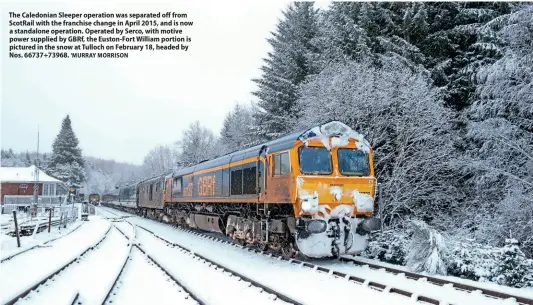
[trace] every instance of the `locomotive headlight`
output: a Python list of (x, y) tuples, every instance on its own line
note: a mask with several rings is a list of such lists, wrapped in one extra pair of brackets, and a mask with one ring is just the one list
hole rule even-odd
[(327, 228), (327, 223), (323, 220), (319, 220), (315, 219), (308, 222), (307, 226), (307, 230), (311, 233), (315, 233), (313, 234), (325, 232)]

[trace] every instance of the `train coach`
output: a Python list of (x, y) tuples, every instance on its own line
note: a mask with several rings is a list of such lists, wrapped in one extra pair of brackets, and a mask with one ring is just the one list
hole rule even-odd
[(376, 188), (371, 147), (364, 137), (341, 122), (333, 121), (322, 125), (296, 132), (266, 143), (238, 151), (179, 170), (171, 174), (151, 178), (137, 184), (137, 213), (146, 217), (193, 228), (224, 234), (244, 244), (255, 244), (262, 248), (281, 252), (284, 257), (292, 257), (298, 252), (309, 257), (335, 257), (345, 254), (357, 254), (365, 249), (369, 233), (379, 228), (380, 219), (373, 217)]

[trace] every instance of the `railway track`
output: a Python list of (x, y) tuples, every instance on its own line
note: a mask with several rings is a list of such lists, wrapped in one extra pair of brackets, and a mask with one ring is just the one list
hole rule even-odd
[(136, 243), (136, 226), (128, 222), (125, 222), (132, 226), (133, 231), (132, 238), (125, 233), (119, 228), (115, 226), (120, 233), (127, 239), (129, 240), (130, 247), (128, 256), (123, 265), (120, 271), (112, 285), (103, 303), (104, 304), (112, 304), (112, 296), (116, 294), (115, 290), (116, 290), (122, 275), (131, 256), (133, 248), (135, 247), (147, 257), (149, 261), (155, 265), (167, 276), (178, 286), (184, 290), (186, 294), (185, 298), (191, 298), (195, 302), (200, 305), (204, 305), (205, 303), (192, 293), (178, 280), (174, 277), (162, 266), (148, 254), (146, 252), (143, 248)]
[[(376, 280), (372, 280), (346, 272), (335, 270), (335, 266), (331, 267), (324, 266), (318, 263), (296, 259), (286, 259), (278, 255), (260, 250), (254, 247), (244, 246), (218, 234), (214, 234), (192, 229), (177, 227), (169, 224), (161, 223), (162, 224), (212, 241), (221, 243), (269, 257), (292, 264), (313, 270), (317, 272), (326, 273), (336, 277), (345, 279), (355, 283), (367, 286), (372, 289), (386, 293), (402, 295), (423, 303), (432, 304), (463, 304), (463, 302), (457, 303), (448, 303), (438, 298), (431, 296), (431, 293), (410, 289), (399, 288), (382, 281)], [(374, 270), (383, 270), (388, 273), (396, 275), (400, 275), (413, 282), (426, 282), (437, 286), (444, 287), (465, 293), (467, 298), (469, 294), (485, 296), (488, 303), (493, 302), (496, 300), (510, 304), (533, 305), (533, 299), (521, 296), (457, 282), (406, 271), (371, 263), (366, 262), (353, 257), (342, 257), (339, 261), (352, 265), (367, 267)], [(167, 241), (148, 230), (143, 228), (158, 238), (172, 245), (173, 243)], [(106, 210), (111, 213), (117, 215), (116, 213)], [(464, 303), (469, 303), (466, 298)]]
[(73, 264), (78, 261), (83, 257), (89, 252), (99, 246), (106, 238), (112, 227), (110, 225), (109, 227), (102, 237), (94, 244), (85, 249), (82, 253), (71, 259), (66, 263), (62, 265), (39, 280), (38, 280), (32, 285), (23, 289), (4, 303), (4, 305), (11, 305), (24, 298), (34, 290), (38, 291), (40, 286), (44, 284), (49, 280), (54, 280), (55, 275), (56, 276)]
[[(278, 299), (287, 303), (298, 305), (301, 305), (301, 303), (265, 285), (247, 277), (240, 273), (197, 253), (195, 253), (182, 245), (168, 241), (142, 226), (135, 225), (127, 221), (125, 221), (134, 227), (138, 227), (164, 243), (168, 246), (176, 248), (193, 256), (194, 258), (199, 259), (212, 266), (216, 269), (222, 270), (231, 276), (239, 278), (240, 281), (244, 281), (249, 283), (249, 286), (253, 286), (265, 292), (274, 296), (274, 300)], [(142, 246), (135, 242), (133, 242), (133, 246), (140, 250), (151, 262), (157, 266), (174, 282), (185, 290), (187, 294), (191, 296), (197, 303), (203, 305), (208, 303), (204, 301), (203, 302), (202, 297), (195, 295), (190, 287), (180, 281), (175, 277), (159, 262), (146, 251)], [(129, 237), (119, 229), (119, 230), (125, 237), (129, 239)], [(117, 216), (119, 215), (107, 210), (105, 211)]]
[(1, 259), (0, 263), (2, 263), (11, 259), (19, 255), (27, 252), (33, 249), (41, 247), (59, 239), (67, 236), (75, 231), (81, 227), (84, 223), (83, 222), (75, 228), (68, 232), (67, 234), (61, 235), (52, 239), (48, 240), (41, 244), (37, 244), (30, 247), (19, 252), (17, 252), (13, 254)]
[(113, 292), (114, 288), (116, 288), (118, 282), (130, 258), (135, 238), (135, 228), (133, 225), (133, 237), (131, 238), (126, 235), (121, 229), (114, 225), (115, 228), (124, 236), (129, 240), (129, 246), (128, 253), (125, 260), (124, 261), (120, 270), (116, 276), (103, 302), (103, 304), (107, 303), (111, 297)]
[(452, 287), (457, 290), (468, 292), (477, 292), (491, 298), (504, 300), (513, 299), (519, 304), (529, 305), (533, 305), (533, 299), (523, 297), (475, 286), (465, 284), (426, 275), (410, 272), (403, 270), (367, 262), (354, 257), (341, 257), (339, 260), (359, 266), (365, 266), (371, 269), (378, 270), (383, 270), (389, 273), (397, 275), (403, 275), (408, 279), (430, 283), (437, 286), (445, 286)]
[[(238, 281), (243, 281), (249, 283), (248, 287), (254, 286), (256, 288), (262, 293), (263, 291), (274, 296), (273, 300), (280, 300), (286, 303), (298, 305), (303, 305), (303, 304), (269, 287), (242, 274), (208, 258), (200, 254), (194, 252), (187, 248), (182, 245), (175, 243), (169, 241), (165, 239), (151, 231), (141, 226), (135, 225), (139, 228), (147, 232), (156, 238), (160, 240), (168, 246), (172, 247), (177, 248), (182, 251), (189, 254), (193, 257), (202, 261), (218, 270), (221, 270), (229, 275), (238, 279)], [(145, 253), (147, 252), (139, 246), (139, 249)], [(207, 302), (199, 302), (201, 305)], [(161, 266), (158, 262), (157, 264)], [(191, 290), (190, 288), (187, 289)]]
[[(392, 287), (386, 284), (368, 280), (351, 274), (309, 262), (296, 259), (287, 259), (282, 256), (260, 250), (254, 247), (244, 246), (226, 238), (222, 238), (214, 234), (205, 233), (201, 231), (178, 227), (175, 227), (179, 230), (193, 234), (214, 241), (226, 244), (252, 252), (281, 260), (320, 272), (327, 273), (337, 277), (341, 277), (360, 284), (368, 285), (368, 287), (381, 291), (399, 294), (412, 298), (425, 303), (434, 304), (441, 304), (441, 300), (423, 295), (417, 292)], [(477, 293), (485, 296), (491, 299), (515, 301), (518, 305), (533, 305), (533, 299), (484, 288), (477, 286), (469, 285), (407, 271), (370, 263), (360, 260), (355, 257), (341, 257), (340, 261), (360, 266), (366, 266), (371, 269), (376, 270), (384, 270), (389, 273), (397, 275), (402, 275), (406, 278), (415, 281), (427, 282), (437, 286), (454, 288), (456, 290), (471, 293)], [(446, 304), (452, 305), (450, 302)]]

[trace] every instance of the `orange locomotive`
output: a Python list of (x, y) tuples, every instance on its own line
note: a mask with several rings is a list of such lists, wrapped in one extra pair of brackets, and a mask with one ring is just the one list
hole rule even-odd
[(169, 175), (152, 178), (137, 184), (137, 209), (143, 216), (198, 229), (222, 233), (242, 243), (253, 244), (280, 252), (286, 257), (291, 257), (298, 252), (309, 257), (329, 257), (347, 254), (357, 254), (366, 248), (368, 233), (379, 228), (380, 220), (373, 217), (376, 186), (373, 167), (372, 150), (367, 141), (360, 135), (341, 122), (334, 121), (313, 128), (290, 134), (270, 142), (232, 153), (179, 170)]

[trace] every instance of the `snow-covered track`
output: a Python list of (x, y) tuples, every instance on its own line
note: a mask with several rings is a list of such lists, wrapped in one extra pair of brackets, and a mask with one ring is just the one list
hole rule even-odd
[[(298, 305), (303, 305), (303, 304), (267, 286), (244, 275), (200, 254), (196, 253), (185, 247), (179, 244), (171, 242), (159, 236), (150, 230), (147, 229), (142, 226), (136, 225), (139, 228), (149, 233), (153, 236), (162, 241), (169, 246), (175, 247), (192, 254), (194, 256), (214, 266), (218, 269), (220, 269), (230, 274), (235, 277), (239, 278), (244, 281), (249, 283), (265, 292), (274, 295), (278, 299), (287, 303)], [(137, 247), (146, 254), (146, 252), (139, 246)]]
[[(140, 259), (139, 254), (135, 255), (133, 250), (135, 249), (139, 250), (148, 262), (144, 265), (149, 265), (149, 261), (153, 265), (157, 266), (158, 271), (162, 272), (161, 279), (165, 277), (173, 281), (177, 288), (171, 298), (167, 298), (166, 300), (172, 299), (172, 303), (181, 304), (175, 296), (180, 296), (189, 301), (185, 304), (196, 304), (203, 305), (205, 304), (189, 291), (175, 278), (156, 261), (136, 244), (136, 226), (126, 221), (121, 221), (119, 222), (127, 223), (132, 226), (133, 232), (131, 236), (127, 234), (117, 226), (115, 226), (120, 233), (129, 241), (130, 249), (129, 254), (108, 293), (103, 303), (101, 304), (113, 304), (111, 303), (121, 304), (121, 293), (122, 285), (127, 285), (134, 280), (130, 277), (126, 282), (123, 278), (129, 262), (136, 259)], [(162, 284), (171, 285), (167, 283), (156, 283), (157, 289), (162, 289)], [(136, 296), (141, 298), (145, 293)], [(149, 301), (156, 303), (158, 302), (152, 299)], [(152, 266), (146, 268), (156, 268)], [(165, 295), (160, 297), (165, 298)]]
[(424, 281), (439, 286), (447, 285), (448, 287), (452, 287), (458, 290), (469, 292), (477, 292), (492, 298), (505, 300), (506, 299), (513, 299), (520, 304), (533, 305), (533, 299), (532, 299), (488, 289), (476, 286), (463, 284), (457, 282), (430, 276), (407, 271), (386, 266), (379, 264), (375, 264), (361, 260), (355, 257), (341, 257), (339, 260), (361, 266), (366, 266), (369, 268), (376, 270), (384, 270), (389, 273), (396, 274), (403, 274), (406, 278), (417, 281)]
[[(259, 250), (253, 247), (245, 246), (238, 244), (232, 240), (225, 238), (217, 233), (212, 234), (197, 230), (178, 227), (174, 227), (180, 230), (195, 235), (200, 236), (209, 240), (226, 244), (252, 252), (259, 254), (268, 256), (320, 272), (330, 274), (336, 277), (343, 278), (362, 285), (366, 285), (373, 289), (394, 294), (399, 294), (418, 301), (422, 303), (435, 304), (446, 304), (451, 305), (457, 303), (448, 302), (432, 297), (426, 291), (404, 289), (392, 286), (384, 281), (377, 281), (366, 279), (362, 276), (358, 276), (323, 266), (322, 265), (296, 259), (287, 259), (281, 256)], [(506, 293), (438, 278), (383, 266), (360, 261), (355, 258), (342, 257), (340, 261), (352, 263), (363, 266), (366, 265), (370, 268), (376, 271), (384, 269), (392, 274), (401, 275), (410, 280), (428, 282), (435, 285), (448, 288), (453, 288), (468, 293), (470, 292), (482, 295), (488, 298), (487, 301), (491, 301), (498, 300), (502, 301), (514, 299), (515, 303), (508, 304), (516, 304), (533, 305), (533, 299), (523, 297)]]
[(132, 225), (133, 233), (132, 232), (132, 237), (130, 237), (125, 233), (117, 226), (114, 226), (118, 231), (119, 232), (129, 240), (129, 245), (128, 253), (119, 271), (110, 287), (106, 296), (102, 304), (105, 304), (109, 299), (110, 298), (114, 288), (117, 286), (117, 281), (118, 283), (119, 279), (123, 273), (126, 266), (131, 256), (131, 254), (133, 246), (135, 239), (136, 232), (135, 231), (135, 226)]
[(71, 303), (70, 301), (70, 305), (79, 305), (78, 303), (80, 299), (80, 295), (79, 292), (76, 292), (72, 298)]
[[(399, 297), (403, 296), (419, 303), (446, 305), (476, 304), (507, 304), (511, 305), (522, 304), (533, 305), (533, 300), (529, 293), (506, 287), (494, 285), (494, 287), (480, 284), (465, 282), (458, 280), (435, 277), (415, 273), (400, 269), (396, 269), (392, 265), (387, 271), (384, 265), (359, 258), (346, 257), (340, 260), (286, 259), (273, 253), (261, 251), (253, 247), (240, 245), (225, 236), (220, 234), (179, 227), (170, 224), (154, 221), (164, 227), (196, 236), (209, 241), (224, 244), (224, 246), (217, 246), (217, 251), (221, 251), (228, 246), (235, 247), (239, 252), (243, 250), (287, 264), (299, 266), (313, 272), (322, 273), (336, 278), (340, 278), (381, 292), (385, 295), (395, 295)], [(188, 241), (188, 246), (196, 252), (198, 248), (194, 242)], [(216, 256), (211, 255), (207, 252), (198, 251), (216, 260)], [(159, 234), (165, 231), (164, 229), (156, 229), (155, 225), (153, 230)], [(150, 228), (147, 220), (142, 220)], [(132, 222), (139, 223), (133, 217)], [(171, 240), (177, 242), (181, 241), (173, 238)], [(166, 238), (171, 235), (160, 235)], [(354, 259), (360, 263), (352, 263)], [(182, 236), (187, 240), (193, 239)], [(144, 218), (138, 217), (139, 221)], [(240, 270), (248, 275), (246, 271)], [(163, 239), (156, 235), (159, 239)]]
[(86, 254), (100, 245), (106, 238), (112, 227), (113, 226), (109, 226), (109, 227), (100, 239), (94, 244), (85, 249), (81, 254), (68, 261), (68, 262), (46, 276), (39, 280), (34, 284), (28, 288), (24, 289), (9, 300), (3, 304), (5, 305), (10, 305), (15, 304), (18, 300), (23, 298), (27, 296), (31, 292), (49, 280), (53, 278), (67, 268), (77, 261)]
[(81, 227), (84, 223), (82, 221), (82, 223), (67, 233), (46, 241), (45, 242), (41, 244), (37, 244), (22, 250), (22, 251), (14, 253), (13, 254), (1, 259), (0, 263), (4, 263), (3, 262), (11, 259), (19, 255), (34, 249), (50, 243), (59, 239), (67, 236)]
[(396, 288), (374, 281), (370, 281), (366, 279), (334, 270), (325, 267), (295, 259), (287, 259), (279, 255), (265, 252), (252, 247), (243, 246), (232, 241), (208, 234), (200, 231), (177, 227), (177, 229), (214, 241), (226, 244), (252, 252), (274, 258), (274, 259), (286, 261), (289, 263), (302, 266), (318, 272), (329, 274), (335, 277), (342, 278), (361, 285), (365, 285), (372, 289), (387, 292), (391, 294), (398, 294), (422, 302), (420, 303), (434, 304), (439, 305), (440, 301), (420, 294)]

